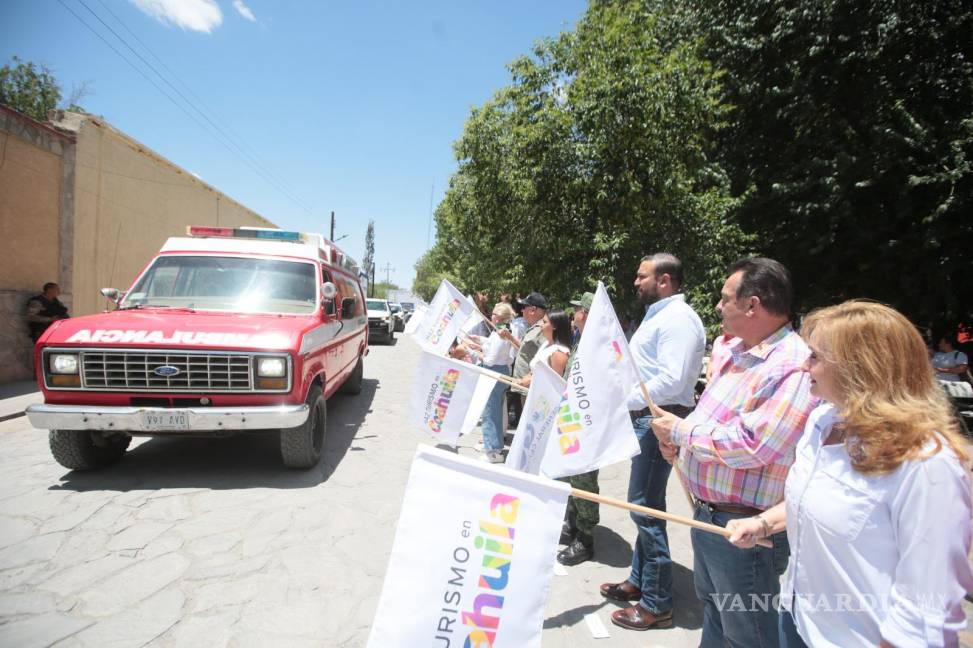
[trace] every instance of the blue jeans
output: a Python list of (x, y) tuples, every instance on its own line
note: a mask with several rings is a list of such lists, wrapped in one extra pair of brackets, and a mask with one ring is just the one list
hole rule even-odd
[(785, 609), (781, 609), (779, 616), (779, 638), (781, 648), (808, 648), (807, 644), (803, 641), (798, 632), (792, 614)]
[[(629, 513), (639, 530), (634, 545), (629, 582), (641, 591), (640, 605), (656, 615), (672, 610), (672, 567), (665, 521), (636, 513)], [(662, 456), (659, 450), (657, 438), (651, 429), (651, 416), (643, 416), (632, 421), (642, 453), (632, 458), (628, 497), (630, 503), (666, 511), (666, 487), (672, 467)]]
[[(491, 392), (483, 412), (482, 429), (485, 451), (501, 451), (503, 447), (503, 414), (504, 394), (507, 389), (506, 385), (498, 381)], [(510, 368), (506, 365), (484, 365), (487, 369), (510, 376)]]
[[(722, 648), (726, 646), (737, 648), (777, 648), (779, 641), (778, 631), (779, 577), (786, 565), (787, 553), (785, 534), (774, 535), (775, 548), (755, 547), (751, 549), (737, 548), (720, 535), (693, 529), (691, 535), (694, 558), (694, 583), (697, 596), (705, 605), (700, 648)], [(724, 527), (730, 519), (748, 517), (743, 514), (712, 512), (705, 506), (697, 506), (694, 519)]]

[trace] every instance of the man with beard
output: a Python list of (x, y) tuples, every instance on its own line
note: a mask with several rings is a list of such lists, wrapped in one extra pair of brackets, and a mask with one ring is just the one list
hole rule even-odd
[[(701, 370), (706, 340), (702, 322), (680, 291), (683, 283), (682, 262), (670, 253), (657, 253), (642, 258), (634, 283), (639, 301), (647, 307), (641, 323), (629, 342), (641, 379), (654, 403), (666, 411), (682, 416), (689, 414), (694, 404), (694, 387)], [(672, 626), (672, 568), (665, 521), (640, 514), (631, 513), (638, 532), (634, 547), (629, 578), (621, 583), (606, 583), (601, 586), (602, 595), (612, 600), (637, 603), (612, 614), (612, 623), (634, 631)], [(634, 385), (630, 393), (628, 404), (641, 451), (632, 461), (628, 495), (628, 502), (661, 510), (666, 510), (666, 488), (671, 468), (660, 452), (658, 441), (650, 428), (652, 416), (640, 386)]]
[[(666, 457), (672, 460), (678, 455), (677, 469), (687, 477), (689, 489), (696, 500), (695, 519), (725, 527), (729, 520), (756, 516), (784, 499), (784, 485), (790, 465), (794, 462), (794, 450), (816, 401), (810, 394), (810, 378), (802, 368), (811, 352), (790, 324), (792, 293), (790, 274), (780, 262), (765, 258), (747, 258), (730, 265), (717, 309), (721, 313), (725, 336), (734, 338), (728, 344), (729, 357), (714, 368), (711, 380), (691, 415), (667, 414), (652, 421), (652, 427)], [(788, 553), (786, 534), (772, 535), (774, 547), (731, 548), (722, 537), (691, 530), (694, 559), (694, 587), (704, 606), (701, 647), (778, 646), (778, 613), (775, 605), (762, 606), (761, 601), (772, 601), (780, 592), (779, 576), (784, 570)], [(742, 600), (750, 603), (738, 608), (717, 604), (718, 600)]]

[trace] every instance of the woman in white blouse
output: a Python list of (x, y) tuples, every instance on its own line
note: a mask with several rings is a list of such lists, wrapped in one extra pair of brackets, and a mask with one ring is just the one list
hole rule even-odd
[[(512, 307), (508, 303), (500, 302), (495, 305), (491, 317), (494, 329), (487, 338), (471, 336), (480, 343), (482, 354), (482, 365), (491, 370), (509, 376), (511, 371), (511, 364), (516, 354), (516, 349), (499, 334), (506, 329), (514, 315)], [(502, 463), (504, 459), (502, 454), (504, 430), (504, 395), (507, 389), (505, 384), (498, 381), (491, 392), (482, 415), (482, 429), (485, 454), (481, 459), (493, 463)]]
[(785, 501), (755, 517), (730, 521), (731, 543), (751, 548), (758, 539), (786, 529), (792, 552), (781, 595), (780, 639), (783, 646), (849, 646), (955, 646), (966, 619), (960, 604), (973, 583), (969, 562), (971, 498), (967, 456), (946, 397), (934, 377), (921, 336), (905, 317), (891, 308), (873, 302), (851, 301), (811, 313), (805, 320), (802, 333), (812, 352), (806, 366), (811, 378), (811, 392), (825, 401), (809, 418), (786, 482)]
[(545, 315), (541, 321), (541, 332), (545, 339), (545, 344), (539, 349), (530, 362), (531, 371), (519, 381), (525, 387), (530, 385), (534, 366), (542, 362), (548, 364), (559, 376), (564, 374), (570, 354), (571, 338), (571, 318), (564, 311), (556, 311)]

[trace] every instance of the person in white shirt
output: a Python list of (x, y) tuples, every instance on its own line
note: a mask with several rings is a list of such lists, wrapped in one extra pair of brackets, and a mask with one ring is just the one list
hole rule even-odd
[[(495, 328), (486, 338), (472, 336), (481, 348), (482, 366), (493, 371), (509, 376), (511, 372), (511, 366), (516, 355), (516, 348), (501, 333), (508, 330), (510, 322), (514, 315), (512, 307), (503, 301), (495, 305), (492, 312), (491, 320)], [(491, 392), (482, 415), (482, 429), (485, 454), (481, 459), (493, 463), (503, 463), (504, 409), (504, 396), (508, 386), (498, 381)]]
[(955, 646), (966, 619), (960, 603), (973, 586), (973, 575), (967, 558), (971, 545), (971, 497), (968, 458), (949, 405), (928, 364), (926, 348), (914, 326), (897, 311), (877, 303), (854, 300), (814, 312), (805, 319), (802, 332), (812, 352), (806, 366), (811, 378), (811, 393), (826, 401), (811, 414), (786, 481), (784, 502), (754, 517), (729, 521), (730, 541), (743, 548), (785, 528), (792, 552), (782, 588), (779, 635), (781, 646), (847, 647), (852, 646), (910, 647)]
[(530, 372), (520, 379), (520, 384), (526, 387), (530, 385), (534, 367), (539, 363), (544, 363), (551, 367), (559, 375), (563, 375), (565, 370), (570, 353), (571, 335), (571, 319), (564, 311), (556, 311), (545, 315), (539, 322), (543, 342), (534, 356), (529, 363)]
[(959, 382), (968, 369), (968, 358), (966, 354), (954, 348), (954, 341), (944, 336), (939, 339), (938, 346), (939, 351), (933, 355), (932, 362), (938, 380), (949, 382)]

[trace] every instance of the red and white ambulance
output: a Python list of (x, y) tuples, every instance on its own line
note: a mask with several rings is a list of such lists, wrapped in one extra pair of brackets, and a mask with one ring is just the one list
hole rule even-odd
[(45, 403), (28, 407), (27, 415), (34, 427), (50, 430), (50, 446), (55, 459), (64, 467), (81, 470), (100, 468), (120, 459), (134, 436), (188, 435), (229, 436), (241, 431), (261, 430), (278, 433), (284, 465), (294, 468), (311, 468), (321, 459), (326, 430), (326, 399), (339, 390), (356, 395), (361, 389), (368, 328), (357, 264), (323, 236), (271, 229), (192, 226), (187, 237), (171, 237), (126, 293), (108, 288), (101, 290), (118, 308), (100, 314), (58, 321), (48, 328), (35, 346), (35, 363)]

